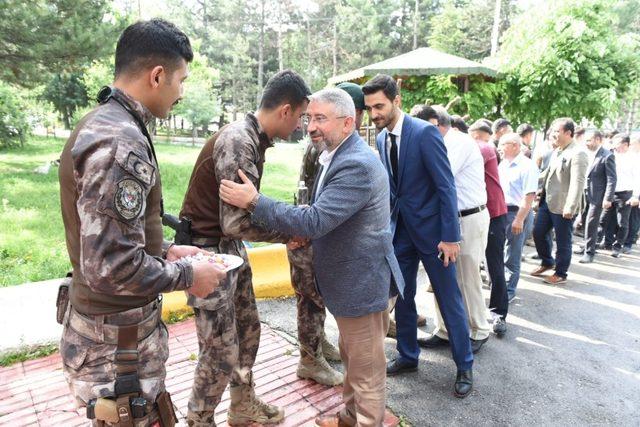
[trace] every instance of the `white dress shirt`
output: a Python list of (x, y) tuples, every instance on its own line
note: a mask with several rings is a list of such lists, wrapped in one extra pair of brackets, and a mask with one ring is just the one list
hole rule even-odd
[(521, 152), (511, 161), (504, 159), (499, 163), (498, 168), (501, 186), (503, 190), (507, 206), (523, 206), (523, 202), (526, 195), (537, 191), (538, 187), (539, 170), (534, 162), (528, 158)]
[(316, 195), (322, 187), (325, 175), (338, 148), (345, 140), (349, 138), (350, 134), (334, 149), (331, 151), (325, 150), (320, 154), (319, 158), (319, 162), (322, 167), (321, 173), (318, 179), (318, 183), (316, 187)]
[(390, 132), (387, 128), (387, 132), (388, 130), (387, 138), (385, 142), (385, 147), (387, 155), (388, 164), (391, 165), (390, 156), (391, 145), (390, 134), (395, 135), (395, 139), (397, 147), (398, 161), (398, 165), (399, 167), (399, 162), (400, 148), (402, 128), (404, 120), (405, 113), (401, 113), (394, 127)]
[(633, 196), (637, 198), (640, 178), (640, 174), (638, 170), (640, 166), (637, 162), (639, 158), (633, 154), (628, 152), (624, 153), (619, 153), (615, 152), (616, 178), (617, 176), (615, 192), (628, 191), (633, 191)]
[(447, 149), (447, 155), (449, 159), (456, 186), (458, 206), (459, 211), (471, 209), (487, 204), (487, 198), (486, 187), (484, 177), (484, 161), (478, 144), (468, 135), (457, 130), (458, 129), (451, 128), (444, 137), (444, 143)]

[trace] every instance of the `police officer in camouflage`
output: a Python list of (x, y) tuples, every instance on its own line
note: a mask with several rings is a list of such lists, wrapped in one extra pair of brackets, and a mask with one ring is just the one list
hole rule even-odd
[(182, 94), (182, 84), (188, 73), (187, 63), (194, 57), (187, 36), (169, 22), (158, 19), (132, 24), (120, 35), (115, 56), (115, 80), (112, 87), (103, 88), (99, 96), (100, 104), (80, 121), (63, 149), (59, 171), (61, 205), (68, 251), (73, 270), (72, 282), (69, 290), (70, 302), (63, 319), (64, 328), (60, 346), (65, 376), (79, 407), (87, 406), (87, 414), (94, 424), (121, 426), (174, 425), (176, 418), (164, 385), (166, 360), (168, 356), (167, 330), (160, 318), (161, 304), (160, 293), (181, 290), (201, 296), (211, 293), (225, 276), (224, 272), (207, 262), (189, 263), (179, 259), (203, 251), (196, 247), (171, 245), (163, 241), (161, 221), (162, 207), (161, 183), (157, 160), (146, 125), (153, 116), (165, 118)]
[[(297, 375), (301, 378), (311, 379), (319, 383), (332, 386), (343, 383), (343, 375), (328, 364), (326, 360), (341, 361), (339, 351), (328, 341), (324, 331), (324, 325), (326, 317), (325, 307), (321, 296), (316, 289), (315, 280), (312, 263), (313, 257), (313, 251), (310, 244), (299, 248), (288, 248), (288, 256), (290, 267), (292, 284), (295, 291), (297, 302), (297, 325), (301, 356), (298, 364)], [(319, 149), (315, 144), (309, 143), (304, 152), (299, 180), (304, 183), (309, 192), (314, 188), (319, 163), (318, 158), (323, 148)], [(353, 99), (356, 110), (356, 129), (360, 129), (364, 108), (364, 95), (359, 85), (350, 82), (340, 83), (337, 87), (346, 91)]]
[(273, 405), (266, 404), (255, 395), (252, 370), (258, 349), (261, 329), (252, 283), (252, 273), (242, 241), (287, 242), (290, 237), (251, 224), (249, 212), (221, 202), (218, 193), (219, 182), (223, 179), (238, 179), (238, 169), (244, 170), (258, 189), (262, 175), (266, 150), (273, 145), (273, 138), (287, 138), (298, 126), (308, 103), (309, 88), (300, 76), (288, 69), (273, 76), (266, 84), (258, 111), (224, 127), (205, 144), (194, 166), (180, 216), (191, 220), (192, 244), (217, 252), (235, 255), (244, 258), (244, 264), (236, 270), (207, 298), (189, 297), (188, 304), (194, 308), (199, 345), (199, 355), (192, 392), (188, 406), (187, 422), (191, 426), (215, 426), (214, 412), (229, 381), (231, 401), (226, 422), (231, 425), (240, 425), (253, 423), (268, 424), (280, 422), (284, 416), (283, 410)]

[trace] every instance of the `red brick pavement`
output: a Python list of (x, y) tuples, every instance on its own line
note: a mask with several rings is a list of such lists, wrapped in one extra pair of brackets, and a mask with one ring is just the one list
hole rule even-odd
[[(77, 426), (88, 424), (83, 410), (76, 411), (61, 369), (61, 359), (59, 353), (45, 358), (25, 362), (0, 369), (0, 426)], [(286, 418), (279, 426), (302, 426), (313, 425), (314, 418), (321, 413), (338, 411), (341, 406), (341, 387), (330, 387), (319, 385), (312, 381), (298, 379), (295, 372), (298, 361), (297, 348), (263, 324), (260, 346), (254, 370), (257, 393), (270, 403), (284, 406)], [(166, 385), (179, 411), (180, 422), (183, 426), (192, 384), (198, 346), (193, 319), (169, 326), (170, 356), (168, 360)], [(229, 404), (228, 388), (217, 410), (216, 419), (217, 425), (226, 426), (226, 414)]]

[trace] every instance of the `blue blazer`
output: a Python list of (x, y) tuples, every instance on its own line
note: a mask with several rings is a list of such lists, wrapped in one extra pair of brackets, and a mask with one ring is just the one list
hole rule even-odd
[(377, 157), (355, 131), (338, 148), (325, 174), (321, 188), (313, 192), (314, 202), (310, 207), (297, 207), (273, 200), (261, 195), (252, 216), (252, 222), (265, 228), (279, 231), (289, 235), (312, 238), (314, 271), (318, 288), (328, 309), (336, 317), (357, 317), (385, 310), (390, 296), (404, 291), (404, 282), (394, 251), (390, 229), (389, 189), (387, 176)]
[(437, 252), (437, 246), (440, 241), (449, 242), (459, 242), (461, 238), (458, 216), (456, 189), (444, 142), (437, 128), (428, 122), (405, 115), (401, 132), (398, 172), (398, 185), (394, 183), (385, 145), (388, 133), (386, 129), (379, 133), (376, 141), (381, 160), (386, 169), (390, 187), (391, 229), (394, 236), (399, 216), (408, 231), (415, 246), (421, 251), (428, 254)]

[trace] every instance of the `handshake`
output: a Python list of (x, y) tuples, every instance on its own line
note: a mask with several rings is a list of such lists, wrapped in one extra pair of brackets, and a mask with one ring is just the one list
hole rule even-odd
[(287, 249), (290, 250), (295, 250), (304, 247), (309, 246), (307, 245), (311, 242), (308, 238), (300, 237), (292, 237), (286, 244)]

